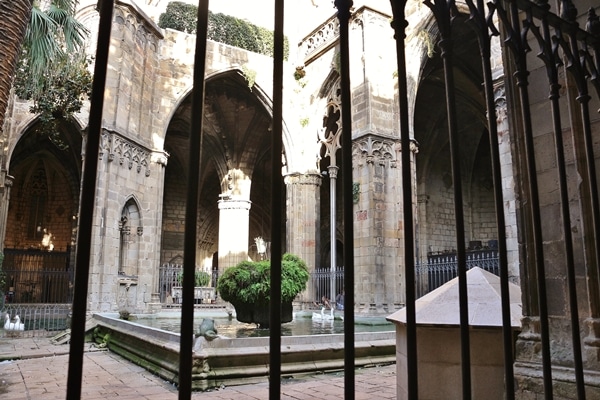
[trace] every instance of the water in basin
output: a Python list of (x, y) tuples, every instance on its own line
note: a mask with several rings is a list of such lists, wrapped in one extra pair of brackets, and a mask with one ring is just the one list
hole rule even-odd
[[(313, 320), (310, 314), (297, 313), (292, 322), (282, 324), (282, 336), (296, 336), (330, 334), (344, 334), (344, 322), (341, 318), (341, 314), (335, 320)], [(269, 329), (259, 329), (253, 324), (242, 323), (224, 313), (194, 312), (194, 332), (205, 317), (214, 320), (219, 335), (234, 338), (257, 337), (269, 337)], [(156, 315), (140, 316), (135, 317), (131, 322), (167, 331), (180, 332), (180, 317), (178, 312), (163, 312)], [(381, 332), (392, 331), (396, 328), (383, 317), (355, 317), (355, 332)]]

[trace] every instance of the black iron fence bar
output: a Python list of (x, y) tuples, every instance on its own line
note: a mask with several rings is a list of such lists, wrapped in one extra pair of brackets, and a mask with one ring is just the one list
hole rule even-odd
[(330, 268), (320, 268), (316, 269), (310, 274), (311, 278), (312, 286), (314, 289), (315, 298), (313, 300), (317, 302), (321, 301), (322, 297), (325, 296), (331, 300), (335, 299), (335, 295), (330, 293), (331, 287), (331, 279), (335, 279), (335, 287), (342, 289), (345, 288), (344, 275), (344, 266), (337, 266), (335, 269), (333, 275)]
[[(349, 23), (351, 15), (350, 10), (353, 4), (353, 0), (336, 0), (335, 5), (338, 11), (337, 16), (339, 23), (340, 71), (341, 109), (342, 131), (341, 135), (342, 167), (342, 179), (343, 205), (344, 239), (345, 245), (343, 251), (345, 263), (344, 277), (347, 288), (345, 295), (346, 299), (345, 304), (354, 305), (354, 245), (354, 224), (352, 192), (353, 179), (352, 156), (352, 120), (349, 45)], [(344, 307), (344, 389), (345, 399), (354, 399), (355, 382), (354, 367), (355, 350), (354, 345), (354, 307)]]
[(429, 1), (424, 2), (431, 10), (438, 24), (441, 37), (439, 44), (444, 73), (447, 119), (451, 169), (452, 173), (455, 225), (455, 230), (457, 251), (458, 273), (460, 332), (461, 342), (461, 371), (463, 400), (471, 399), (470, 347), (468, 319), (468, 306), (466, 272), (466, 255), (465, 236), (464, 213), (462, 191), (462, 178), (460, 163), (455, 89), (454, 78), (454, 69), (453, 40), (451, 30), (453, 15), (458, 15), (454, 1), (440, 0), (433, 3)]
[(282, 239), (285, 235), (281, 232), (283, 213), (283, 180), (281, 174), (281, 155), (283, 151), (283, 112), (282, 108), (283, 102), (283, 71), (284, 49), (284, 0), (274, 0), (274, 46), (273, 69), (273, 126), (271, 140), (271, 174), (272, 178), (271, 187), (271, 229), (272, 235), (270, 280), (271, 278), (270, 298), (270, 337), (269, 341), (270, 353), (269, 360), (270, 364), (269, 371), (269, 377), (270, 381), (269, 390), (270, 399), (280, 399), (281, 379), (281, 287)]
[(195, 47), (193, 75), (192, 104), (192, 109), (201, 111), (192, 113), (189, 137), (189, 161), (188, 190), (186, 198), (186, 203), (184, 241), (184, 265), (181, 322), (181, 329), (179, 363), (179, 399), (191, 399), (192, 384), (193, 346), (194, 279), (197, 236), (196, 222), (198, 210), (200, 168), (202, 153), (204, 99), (207, 43), (208, 12), (209, 0), (201, 0), (198, 7), (197, 18), (197, 33)]
[(0, 290), (5, 293), (7, 302), (34, 303), (62, 303), (73, 300), (70, 296), (70, 289), (72, 285), (69, 267), (69, 252), (52, 252), (37, 250), (4, 249), (3, 269), (6, 277), (5, 284)]
[[(181, 292), (183, 272), (183, 264), (176, 264), (164, 263), (159, 269), (157, 293), (159, 293), (161, 303), (168, 303), (169, 295), (174, 301), (181, 298)], [(216, 284), (218, 280), (218, 270), (213, 270), (209, 274), (210, 280), (209, 284), (204, 286), (214, 288), (214, 293), (216, 293)], [(195, 288), (195, 302), (198, 302), (197, 292)]]
[[(540, 327), (543, 377), (545, 399), (553, 399), (551, 360), (550, 355), (549, 324), (548, 318), (545, 264), (542, 238), (540, 208), (536, 170), (530, 103), (528, 88), (528, 80), (527, 57), (528, 47), (526, 42), (526, 35), (522, 35), (522, 28), (519, 18), (519, 10), (515, 2), (509, 2), (507, 11), (503, 9), (500, 4), (496, 4), (499, 16), (507, 32), (507, 38), (505, 42), (513, 53), (515, 58), (515, 76), (521, 104), (522, 132), (525, 149), (525, 173), (528, 184), (527, 191), (529, 202), (529, 210), (530, 228), (532, 236), (533, 260), (527, 260), (528, 263), (535, 265), (537, 289), (537, 306), (539, 315)], [(530, 12), (531, 4), (524, 11)]]
[(5, 299), (6, 303), (65, 303), (71, 301), (70, 290), (72, 286), (69, 272), (64, 270), (60, 271), (52, 270), (23, 270), (3, 269), (7, 279), (5, 287), (0, 292), (5, 293)]
[[(458, 271), (458, 263), (456, 254), (448, 254), (429, 258), (426, 262), (417, 260), (415, 264), (415, 285), (417, 288), (417, 297), (420, 297), (441, 286), (452, 279), (456, 278)], [(468, 270), (474, 267), (479, 267), (498, 276), (501, 276), (500, 257), (500, 252), (497, 250), (488, 250), (479, 252), (467, 253), (466, 265)]]
[(564, 145), (562, 137), (562, 126), (559, 101), (560, 100), (558, 72), (558, 67), (562, 62), (553, 48), (553, 40), (548, 22), (547, 13), (541, 17), (541, 31), (532, 19), (531, 15), (525, 20), (530, 30), (538, 42), (540, 49), (538, 56), (545, 64), (549, 86), (550, 100), (555, 148), (556, 166), (558, 174), (558, 184), (560, 196), (560, 202), (565, 251), (565, 256), (571, 318), (572, 341), (576, 383), (578, 399), (585, 400), (586, 396), (584, 382), (579, 323), (579, 317), (575, 281), (573, 240), (571, 230), (571, 224)]
[[(19, 337), (44, 337), (55, 336), (70, 327), (70, 323), (71, 303), (42, 304), (38, 303), (34, 304), (12, 303), (6, 303), (3, 308), (3, 312), (7, 313), (11, 319), (19, 315), (21, 323), (24, 323), (24, 330), (19, 332)], [(10, 335), (10, 333), (4, 330), (0, 330), (0, 337)]]
[(418, 399), (418, 374), (415, 302), (416, 298), (415, 287), (415, 258), (414, 249), (415, 245), (414, 230), (412, 174), (410, 149), (411, 141), (409, 129), (409, 118), (407, 77), (405, 53), (406, 26), (405, 11), (406, 0), (391, 0), (393, 19), (392, 23), (396, 45), (397, 67), (397, 75), (399, 106), (401, 149), (403, 214), (404, 228), (404, 248), (405, 278), (406, 329), (407, 341), (406, 349), (407, 361), (407, 395), (409, 399)]
[(506, 223), (504, 211), (504, 200), (502, 190), (501, 161), (499, 147), (496, 105), (494, 93), (494, 82), (492, 74), (491, 55), (491, 37), (499, 32), (495, 28), (492, 33), (488, 28), (488, 15), (483, 0), (477, 0), (476, 6), (473, 0), (466, 0), (470, 12), (471, 22), (476, 25), (476, 29), (481, 56), (487, 117), (488, 135), (490, 148), (496, 222), (496, 229), (498, 241), (498, 262), (500, 281), (502, 317), (503, 351), (506, 399), (511, 400), (515, 399), (515, 388), (513, 364), (514, 360), (513, 337), (511, 318), (506, 236)]
[(57, 270), (66, 270), (69, 265), (68, 260), (69, 252), (48, 251), (36, 250), (28, 250), (5, 248), (3, 251), (4, 256), (3, 265), (3, 269), (34, 269)]
[(92, 94), (90, 98), (90, 113), (81, 188), (80, 209), (76, 258), (76, 268), (73, 307), (73, 318), (70, 347), (66, 400), (76, 400), (81, 398), (81, 392), (87, 299), (90, 263), (91, 257), (93, 218), (95, 203), (100, 138), (102, 126), (102, 116), (112, 21), (113, 1), (104, 0), (98, 3), (98, 8), (100, 16), (92, 89)]

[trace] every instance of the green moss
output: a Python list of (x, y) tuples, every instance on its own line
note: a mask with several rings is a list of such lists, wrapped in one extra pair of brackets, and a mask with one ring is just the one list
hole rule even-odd
[(243, 64), (242, 68), (242, 72), (246, 81), (247, 81), (248, 87), (252, 90), (256, 81), (257, 72)]

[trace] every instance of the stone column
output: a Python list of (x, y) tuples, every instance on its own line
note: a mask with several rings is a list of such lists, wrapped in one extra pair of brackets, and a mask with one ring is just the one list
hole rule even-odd
[(4, 246), (4, 241), (6, 233), (6, 225), (9, 202), (10, 202), (10, 192), (13, 182), (14, 178), (6, 173), (6, 171), (2, 171), (0, 177), (0, 252)]
[(427, 239), (427, 233), (426, 229), (428, 221), (427, 218), (427, 205), (430, 197), (426, 194), (419, 194), (415, 191), (415, 195), (417, 199), (417, 207), (415, 215), (415, 233), (416, 243), (415, 248), (416, 252), (415, 256), (416, 260), (416, 265), (415, 278), (417, 286), (417, 297), (420, 297), (421, 294), (429, 292), (428, 283), (428, 276), (426, 267), (420, 267), (424, 264), (426, 265), (428, 259), (429, 245)]
[(155, 164), (158, 171), (155, 181), (156, 186), (155, 193), (156, 206), (153, 218), (154, 222), (154, 226), (149, 226), (150, 234), (151, 238), (144, 237), (144, 243), (153, 260), (149, 267), (152, 272), (151, 287), (147, 288), (150, 296), (143, 296), (146, 303), (146, 309), (150, 312), (159, 312), (161, 307), (160, 300), (159, 275), (161, 256), (162, 230), (162, 223), (164, 204), (163, 205), (164, 198), (163, 194), (164, 190), (165, 173), (169, 155), (165, 152), (154, 151), (151, 160), (153, 164)]
[(399, 158), (401, 149), (399, 141), (370, 135), (353, 142), (353, 157), (354, 165), (353, 178), (356, 187), (355, 208), (355, 235), (354, 240), (355, 262), (355, 307), (358, 312), (372, 314), (383, 314), (392, 312), (400, 308), (404, 302), (404, 265), (400, 256), (403, 248), (402, 179)]
[(248, 259), (249, 219), (249, 211), (252, 203), (249, 200), (223, 196), (218, 202), (219, 214), (219, 242), (218, 246), (219, 262), (219, 277), (228, 268)]
[[(286, 251), (298, 256), (306, 262), (309, 272), (313, 274), (317, 263), (317, 248), (319, 248), (320, 238), (319, 230), (320, 222), (320, 186), (322, 182), (321, 174), (314, 173), (287, 175), (285, 179), (287, 197), (286, 218), (287, 222), (286, 231)], [(305, 304), (309, 304), (316, 299), (315, 291), (311, 281), (309, 280), (306, 291), (300, 294), (299, 300)]]
[(4, 247), (4, 239), (6, 236), (6, 220), (8, 216), (8, 205), (10, 201), (10, 189), (12, 186), (14, 178), (6, 173), (6, 171), (2, 171), (2, 175), (0, 175), (0, 252)]
[(520, 285), (519, 276), (518, 234), (516, 216), (515, 175), (513, 172), (513, 165), (511, 149), (511, 142), (505, 93), (504, 80), (502, 79), (495, 83), (494, 91), (496, 111), (497, 127), (501, 168), (503, 197), (504, 201), (505, 227), (507, 247), (507, 259), (509, 276), (510, 282)]

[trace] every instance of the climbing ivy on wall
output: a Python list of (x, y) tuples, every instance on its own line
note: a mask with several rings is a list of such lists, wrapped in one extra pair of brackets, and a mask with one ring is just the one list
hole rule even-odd
[[(273, 41), (273, 32), (265, 28), (260, 27), (241, 19), (220, 13), (213, 13), (209, 11), (208, 26), (208, 39), (272, 57), (274, 44)], [(196, 5), (184, 3), (179, 1), (167, 3), (166, 12), (160, 15), (158, 25), (164, 29), (169, 28), (192, 34), (196, 34), (196, 29), (197, 13), (198, 9)], [(284, 39), (284, 58), (287, 60), (289, 53), (289, 43), (286, 36)]]

